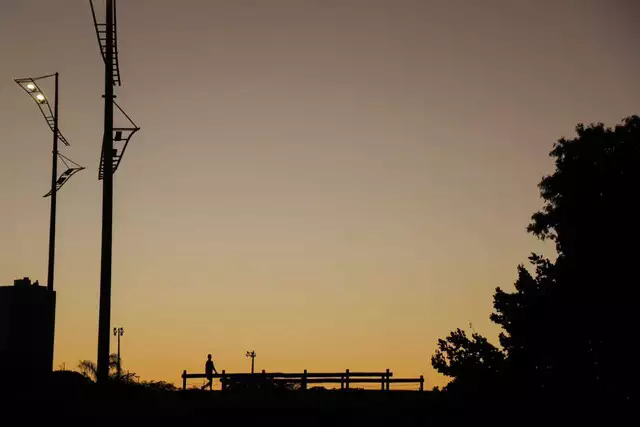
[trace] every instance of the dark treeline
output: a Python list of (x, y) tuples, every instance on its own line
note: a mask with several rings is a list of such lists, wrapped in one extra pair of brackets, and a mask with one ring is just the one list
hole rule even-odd
[(543, 207), (532, 215), (527, 231), (535, 236), (555, 243), (557, 258), (553, 261), (539, 254), (529, 256), (530, 269), (523, 265), (517, 267), (518, 276), (513, 289), (496, 288), (490, 319), (502, 328), (497, 347), (475, 332), (469, 336), (460, 328), (441, 340), (431, 362), (436, 370), (453, 379), (444, 391), (460, 398), (485, 400), (497, 397), (524, 405), (551, 403), (561, 406), (575, 403), (582, 406), (584, 413), (612, 405), (633, 405), (637, 399), (638, 361), (635, 344), (637, 339), (638, 271), (640, 255), (640, 117), (631, 116), (612, 129), (601, 124), (577, 125), (575, 139), (559, 139), (550, 154), (555, 162), (555, 171), (542, 179), (539, 186)]

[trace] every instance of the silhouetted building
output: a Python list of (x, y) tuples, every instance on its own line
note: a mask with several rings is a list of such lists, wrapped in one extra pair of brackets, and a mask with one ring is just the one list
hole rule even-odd
[(42, 381), (47, 378), (53, 367), (53, 353), (55, 318), (55, 306), (56, 298), (55, 291), (50, 291), (44, 286), (39, 286), (37, 281), (32, 284), (29, 278), (16, 279), (13, 286), (0, 286), (0, 386), (7, 386), (10, 382), (13, 386), (28, 385)]

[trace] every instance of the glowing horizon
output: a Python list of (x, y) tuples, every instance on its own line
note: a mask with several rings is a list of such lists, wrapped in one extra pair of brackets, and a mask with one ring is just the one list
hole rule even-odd
[[(112, 322), (127, 329), (122, 339), (123, 366), (144, 378), (179, 382), (182, 370), (202, 371), (207, 354), (212, 352), (218, 370), (250, 371), (246, 350), (255, 350), (257, 371), (383, 371), (388, 368), (401, 377), (425, 375), (427, 389), (447, 382), (429, 366), (437, 339), (472, 322), (475, 330), (496, 342), (498, 330), (489, 320), (494, 287), (511, 288), (518, 267), (533, 250), (553, 256), (553, 250), (525, 232), (530, 215), (542, 206), (536, 185), (553, 168), (548, 154), (557, 138), (571, 135), (577, 122), (615, 123), (640, 109), (636, 48), (638, 8), (631, 2), (515, 2), (496, 0), (468, 4), (432, 1), (254, 1), (177, 3), (129, 1), (118, 6), (120, 70), (124, 81), (117, 98), (144, 130), (131, 144), (115, 176)], [(101, 184), (96, 178), (102, 135), (102, 67), (87, 3), (10, 0), (0, 3), (0, 123), (6, 148), (0, 160), (0, 183), (4, 204), (0, 229), (0, 285), (26, 275), (43, 283), (46, 277), (49, 204), (41, 195), (49, 187), (50, 133), (25, 95), (12, 81), (13, 76), (60, 72), (60, 127), (74, 145), (61, 152), (94, 169), (69, 183), (59, 194), (56, 264), (57, 312), (55, 366), (74, 367), (80, 359), (96, 360), (99, 275)]]

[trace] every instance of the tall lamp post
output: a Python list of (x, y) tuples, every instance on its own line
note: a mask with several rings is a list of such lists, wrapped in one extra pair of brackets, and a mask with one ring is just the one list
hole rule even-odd
[(248, 351), (246, 352), (246, 356), (247, 358), (251, 358), (251, 374), (254, 374), (254, 363), (256, 355), (255, 351), (251, 350), (253, 351)]
[(123, 336), (124, 332), (124, 328), (122, 327), (114, 327), (113, 330), (113, 335), (118, 337), (117, 338), (117, 373), (119, 380), (121, 376), (121, 354), (120, 349), (121, 337)]
[[(59, 74), (56, 73), (38, 77), (19, 78), (14, 80), (36, 103), (53, 135), (52, 154), (51, 188), (43, 197), (51, 197), (48, 256), (47, 288), (51, 295), (50, 346), (50, 359), (53, 367), (53, 353), (55, 330), (55, 304), (54, 281), (55, 251), (56, 227), (57, 195), (58, 190), (76, 173), (86, 168), (74, 162), (59, 152), (58, 142), (62, 141), (64, 145), (69, 146), (69, 143), (59, 130)], [(54, 77), (54, 100), (53, 111), (49, 100), (39, 85), (42, 81)], [(58, 159), (64, 163), (67, 168), (58, 178)]]
[[(101, 157), (98, 176), (103, 182), (101, 259), (98, 338), (97, 373), (97, 379), (100, 384), (108, 381), (109, 367), (109, 360), (112, 269), (113, 200), (113, 175), (121, 160), (127, 145), (132, 135), (139, 129), (131, 119), (115, 102), (114, 86), (121, 86), (121, 81), (118, 52), (116, 0), (105, 0), (105, 12), (103, 20), (97, 17), (93, 0), (89, 0), (95, 29), (104, 65), (104, 124)], [(122, 127), (114, 126), (114, 105), (129, 123)]]
[[(49, 291), (54, 291), (54, 286), (55, 246), (56, 228), (57, 192), (72, 175), (84, 168), (66, 157), (59, 153), (58, 142), (62, 141), (64, 145), (69, 146), (69, 143), (59, 130), (59, 74), (55, 73), (39, 77), (32, 77), (16, 79), (14, 81), (35, 101), (53, 134), (52, 155), (51, 189), (44, 197), (51, 197), (48, 262), (47, 287)], [(44, 80), (54, 77), (54, 105), (52, 111), (50, 102), (38, 84)], [(60, 158), (68, 168), (58, 178), (58, 159)]]

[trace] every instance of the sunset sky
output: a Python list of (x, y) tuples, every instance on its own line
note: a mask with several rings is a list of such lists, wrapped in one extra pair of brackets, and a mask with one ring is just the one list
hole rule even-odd
[[(572, 135), (577, 122), (618, 123), (623, 117), (640, 112), (639, 5), (634, 0), (487, 0), (483, 1), (377, 0), (122, 0), (118, 2), (121, 87), (116, 88), (118, 102), (140, 127), (115, 176), (112, 322), (125, 328), (122, 344), (123, 364), (142, 378), (178, 381), (181, 370), (202, 371), (207, 352), (213, 354), (218, 370), (248, 371), (247, 349), (257, 351), (256, 368), (277, 371), (392, 370), (396, 376), (426, 376), (428, 388), (446, 382), (429, 365), (438, 339), (457, 327), (473, 328), (496, 342), (498, 330), (489, 320), (495, 286), (511, 289), (517, 267), (533, 250), (554, 257), (553, 249), (525, 232), (530, 215), (541, 206), (536, 185), (553, 168), (548, 153), (557, 138)], [(51, 134), (36, 106), (11, 79), (60, 72), (60, 128), (72, 145), (61, 152), (86, 167), (59, 191), (56, 271), (57, 309), (55, 364), (73, 368), (81, 358), (96, 360), (102, 187), (96, 176), (102, 138), (103, 68), (87, 0), (0, 0), (0, 188), (0, 284), (25, 275), (46, 283), (49, 201)]]

